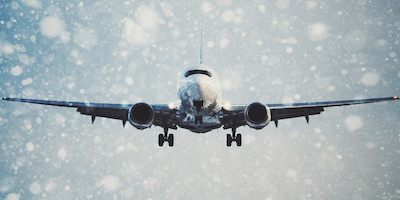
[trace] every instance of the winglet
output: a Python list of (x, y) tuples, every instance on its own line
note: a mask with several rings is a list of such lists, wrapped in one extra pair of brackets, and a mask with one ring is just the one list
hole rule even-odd
[(199, 64), (203, 64), (203, 59), (202, 44), (202, 26), (200, 29), (200, 40), (199, 55)]

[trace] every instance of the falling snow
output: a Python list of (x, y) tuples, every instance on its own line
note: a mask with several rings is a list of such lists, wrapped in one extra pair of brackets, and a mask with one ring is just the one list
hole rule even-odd
[(221, 48), (225, 48), (229, 45), (230, 41), (229, 39), (225, 38), (221, 38), (219, 42), (220, 49)]
[(96, 184), (103, 186), (106, 190), (110, 191), (114, 191), (118, 189), (120, 187), (120, 183), (118, 178), (112, 175), (107, 175), (109, 176), (104, 176), (102, 180), (98, 183)]
[(354, 131), (359, 129), (363, 126), (363, 122), (361, 118), (360, 117), (355, 115), (350, 115), (352, 116), (348, 116), (345, 120), (345, 124), (348, 129), (350, 132), (354, 132)]
[(154, 42), (156, 38), (157, 34), (157, 30), (159, 18), (157, 12), (153, 8), (145, 6), (140, 6), (135, 15), (135, 19), (129, 18), (125, 19), (123, 31), (122, 35), (125, 40), (134, 45), (148, 45)]
[[(236, 104), (246, 105), (253, 102), (274, 103), (290, 103), (400, 96), (400, 70), (399, 66), (400, 42), (400, 4), (395, 1), (321, 1), (311, 0), (301, 1), (279, 0), (254, 2), (226, 0), (208, 1), (70, 1), (11, 0), (0, 3), (0, 95), (21, 98), (132, 104), (138, 102), (157, 104), (179, 105), (176, 92), (177, 80), (185, 70), (199, 64), (199, 32), (203, 31), (203, 61), (215, 70), (221, 81), (223, 104), (227, 109)], [(400, 146), (400, 105), (393, 102), (326, 108), (320, 115), (309, 115), (309, 125), (304, 117), (279, 121), (278, 129), (273, 121), (261, 131), (244, 126), (237, 129), (243, 138), (243, 147), (226, 148), (226, 134), (232, 131), (221, 128), (206, 134), (194, 134), (184, 129), (168, 130), (175, 135), (175, 147), (157, 147), (157, 136), (164, 131), (158, 126), (143, 131), (133, 128), (128, 121), (124, 129), (121, 121), (96, 117), (92, 125), (90, 116), (82, 115), (75, 109), (0, 101), (0, 199), (12, 200), (23, 199), (275, 199), (400, 199), (400, 179), (398, 173)]]
[(235, 16), (235, 13), (231, 10), (227, 10), (223, 12), (222, 15), (222, 20), (225, 22), (229, 22), (233, 20)]
[(41, 3), (39, 0), (21, 0), (23, 4), (24, 4), (33, 8), (37, 8), (38, 9), (42, 8), (42, 4)]
[(313, 24), (309, 26), (308, 33), (309, 38), (312, 40), (317, 41), (325, 39), (328, 37), (328, 29), (326, 25), (322, 23), (318, 22), (318, 23)]
[(19, 200), (21, 195), (19, 194), (13, 193), (11, 193), (7, 195), (6, 200)]
[(42, 190), (41, 185), (37, 182), (32, 183), (29, 187), (29, 191), (33, 194), (36, 195), (42, 192)]
[(63, 148), (62, 148), (58, 150), (57, 155), (61, 160), (65, 160), (65, 159), (67, 155), (67, 151)]
[(22, 74), (23, 73), (23, 69), (19, 66), (18, 65), (12, 68), (11, 69), (10, 73), (15, 76), (18, 76)]
[(32, 78), (28, 78), (23, 80), (22, 79), (21, 84), (24, 86), (31, 84), (32, 84), (33, 80)]
[(365, 74), (364, 74), (361, 79), (361, 82), (366, 86), (374, 86), (379, 83), (380, 78), (379, 74), (374, 72), (369, 72)]
[(33, 144), (29, 142), (29, 143), (26, 144), (26, 149), (29, 153), (30, 152), (34, 150), (34, 145)]
[(56, 37), (60, 35), (64, 30), (64, 23), (62, 20), (55, 16), (44, 17), (40, 22), (40, 27), (41, 33), (45, 36), (52, 37)]

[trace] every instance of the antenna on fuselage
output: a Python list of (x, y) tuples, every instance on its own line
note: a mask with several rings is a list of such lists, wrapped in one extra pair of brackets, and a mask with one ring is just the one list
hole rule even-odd
[(200, 29), (200, 41), (199, 56), (199, 64), (203, 64), (203, 58), (202, 43), (202, 26)]

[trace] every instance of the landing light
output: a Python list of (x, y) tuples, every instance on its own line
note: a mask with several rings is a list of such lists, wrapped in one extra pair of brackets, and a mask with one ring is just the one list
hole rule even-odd
[(172, 109), (174, 108), (174, 104), (172, 102), (168, 104), (168, 106), (171, 110)]
[(226, 102), (223, 107), (228, 110), (232, 109), (231, 108), (231, 106), (230, 102)]

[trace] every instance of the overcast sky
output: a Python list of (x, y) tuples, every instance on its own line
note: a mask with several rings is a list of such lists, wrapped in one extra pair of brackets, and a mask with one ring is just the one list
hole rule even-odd
[[(331, 1), (302, 0), (244, 1), (223, 0), (211, 1), (66, 1), (8, 0), (0, 3), (0, 96), (109, 103), (163, 103), (178, 102), (176, 81), (186, 68), (198, 65), (199, 31), (203, 27), (204, 63), (214, 68), (221, 80), (223, 100), (232, 104), (259, 102), (270, 103), (282, 103), (385, 97), (400, 95), (400, 4), (396, 1), (339, 0)], [(175, 147), (158, 147), (157, 138), (162, 129), (158, 127), (140, 131), (117, 120), (97, 118), (92, 126), (90, 117), (81, 115), (74, 109), (25, 104), (2, 101), (0, 107), (0, 199), (276, 199), (400, 199), (400, 102), (392, 102), (327, 109), (320, 115), (310, 117), (310, 125), (303, 118), (280, 121), (278, 129), (272, 124), (258, 131), (243, 126), (237, 130), (243, 135), (243, 147), (226, 147), (226, 135), (231, 131), (220, 129), (204, 134), (195, 134), (185, 129), (171, 130), (175, 135)]]

